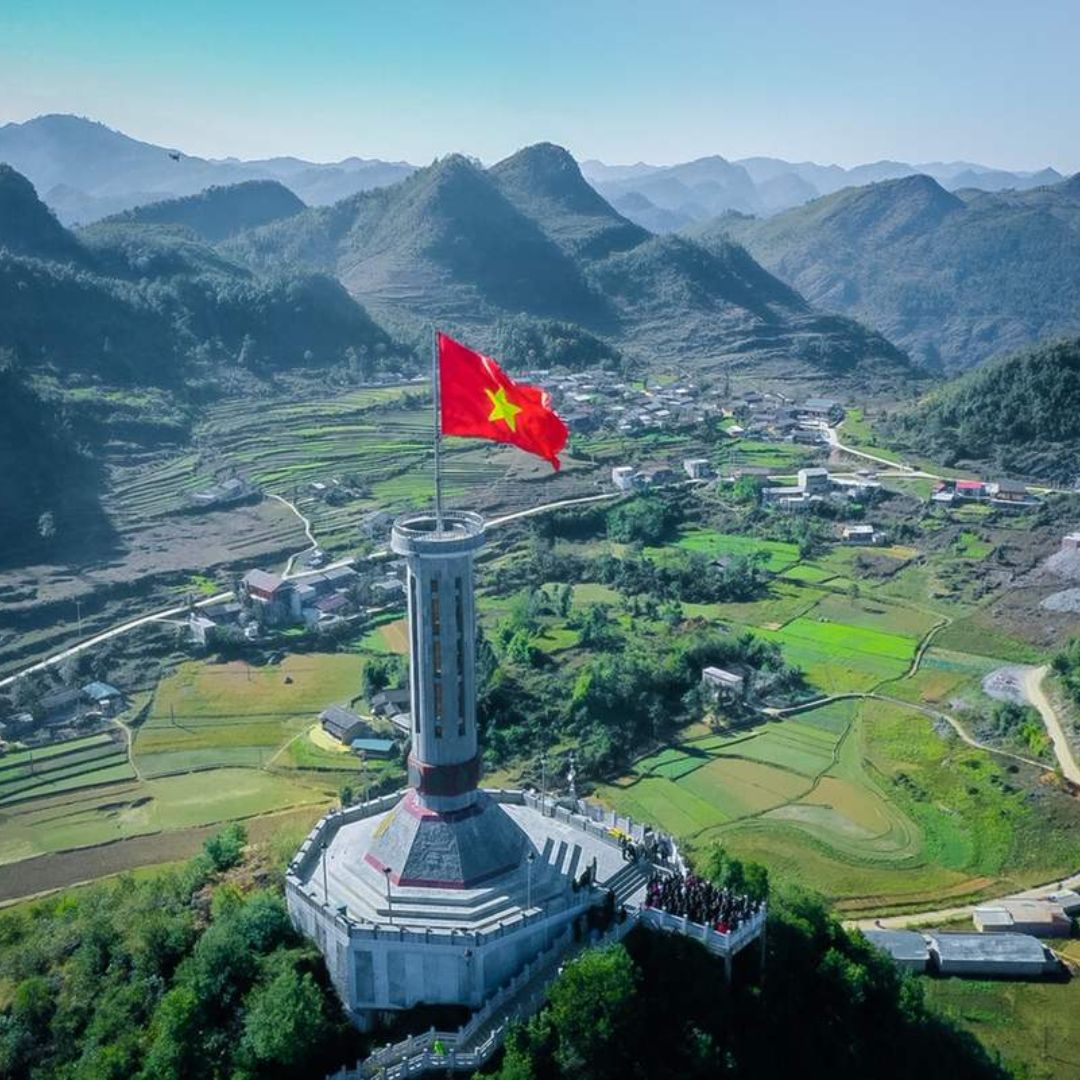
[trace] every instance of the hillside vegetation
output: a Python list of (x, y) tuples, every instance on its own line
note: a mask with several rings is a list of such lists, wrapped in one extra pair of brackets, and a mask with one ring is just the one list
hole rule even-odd
[(708, 247), (733, 237), (745, 245), (754, 257), (818, 306), (864, 320), (925, 365), (954, 370), (968, 368), (989, 357), (1044, 339), (1080, 332), (1080, 177), (1029, 191), (982, 192), (968, 189), (950, 193), (928, 176), (913, 176), (842, 191), (765, 220), (729, 215), (689, 232)]
[(890, 433), (913, 448), (930, 452), (949, 466), (959, 461), (988, 462), (999, 472), (1037, 477), (1069, 485), (1080, 472), (1080, 338), (1031, 348), (995, 361), (943, 386), (910, 410), (897, 414), (886, 425)]
[(304, 209), (305, 204), (284, 185), (275, 181), (252, 180), (229, 186), (213, 186), (195, 195), (141, 205), (109, 220), (138, 224), (159, 224), (185, 226), (207, 243), (215, 243), (241, 231), (291, 216)]
[(486, 171), (461, 156), (447, 157), (396, 186), (356, 196), (329, 208), (315, 208), (241, 235), (223, 245), (223, 252), (261, 270), (286, 264), (334, 273), (357, 299), (400, 333), (415, 335), (435, 321), (482, 335), (495, 318), (523, 316), (578, 324), (635, 357), (705, 361), (728, 354), (785, 359), (810, 368), (849, 369), (870, 360), (901, 370), (907, 361), (889, 341), (846, 319), (823, 320), (798, 294), (765, 270), (733, 242), (709, 250), (686, 238), (654, 237), (622, 216), (589, 186), (569, 153), (549, 143), (526, 148)]

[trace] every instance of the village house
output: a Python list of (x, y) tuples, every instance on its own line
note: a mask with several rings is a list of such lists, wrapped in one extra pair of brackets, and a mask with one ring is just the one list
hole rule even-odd
[(845, 525), (842, 530), (842, 539), (844, 543), (857, 544), (875, 544), (877, 540), (877, 534), (873, 525), (865, 524)]
[(808, 495), (823, 494), (829, 493), (832, 488), (832, 482), (828, 469), (821, 467), (799, 469), (797, 473), (798, 487)]
[(1030, 934), (1041, 938), (1070, 936), (1072, 931), (1072, 920), (1061, 905), (1049, 899), (1022, 899), (1018, 900), (1004, 900), (978, 907), (973, 912), (973, 922), (979, 933), (1019, 933)]
[(813, 420), (826, 423), (836, 423), (844, 417), (844, 408), (836, 401), (831, 399), (814, 397), (808, 399), (796, 407), (796, 412), (800, 419)]
[(234, 504), (261, 495), (260, 490), (241, 477), (233, 477), (190, 494), (189, 500), (194, 508), (207, 509)]
[(319, 721), (324, 732), (345, 745), (351, 744), (354, 738), (371, 733), (371, 729), (362, 718), (345, 707), (337, 705), (332, 705), (319, 714)]
[(300, 602), (294, 585), (276, 575), (260, 569), (254, 569), (247, 572), (242, 579), (242, 587), (247, 597), (261, 612), (261, 621), (267, 625), (277, 625), (298, 619), (301, 613)]
[(693, 480), (702, 479), (706, 479), (712, 475), (712, 470), (710, 462), (707, 458), (692, 458), (683, 460), (683, 468), (688, 477)]
[(745, 681), (743, 676), (733, 672), (712, 666), (702, 669), (701, 683), (704, 689), (719, 703), (732, 702), (740, 699), (744, 696)]
[(612, 469), (611, 474), (612, 483), (619, 491), (631, 491), (635, 489), (639, 483), (637, 471), (633, 466), (617, 466)]
[(1012, 480), (1004, 479), (987, 485), (987, 493), (993, 506), (1001, 508), (1022, 508), (1038, 505), (1040, 500), (1029, 492), (1025, 484)]
[(123, 708), (124, 696), (122, 692), (109, 684), (99, 681), (93, 681), (82, 687), (81, 692), (83, 699), (100, 710), (104, 716), (113, 716)]

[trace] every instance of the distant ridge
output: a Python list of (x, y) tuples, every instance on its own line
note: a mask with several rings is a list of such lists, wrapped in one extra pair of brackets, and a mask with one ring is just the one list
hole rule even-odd
[(1040, 340), (1080, 333), (1080, 182), (1074, 179), (1025, 191), (947, 191), (931, 177), (913, 176), (840, 191), (765, 220), (728, 215), (687, 231), (706, 246), (731, 237), (744, 244), (755, 258), (817, 306), (861, 319), (901, 345), (925, 366), (958, 370)]
[(216, 243), (239, 232), (291, 216), (303, 210), (306, 205), (282, 183), (270, 180), (251, 180), (232, 185), (209, 188), (195, 195), (157, 202), (134, 208), (107, 220), (132, 224), (162, 224), (185, 226), (208, 243)]
[(573, 323), (603, 337), (634, 359), (705, 359), (730, 354), (748, 358), (759, 355), (810, 369), (853, 370), (868, 358), (903, 369), (908, 361), (893, 345), (849, 320), (820, 317), (796, 291), (759, 266), (744, 249), (730, 242), (709, 250), (685, 238), (655, 237), (623, 217), (588, 186), (569, 153), (550, 143), (524, 149), (486, 171), (460, 155), (449, 156), (395, 186), (349, 198), (329, 208), (315, 208), (234, 237), (221, 250), (261, 270), (283, 265), (301, 265), (336, 274), (356, 298), (387, 324), (418, 338), (435, 320), (485, 336), (496, 320), (525, 318)]
[(328, 204), (361, 191), (397, 182), (415, 170), (409, 163), (348, 158), (337, 163), (321, 164), (288, 157), (246, 162), (233, 158), (213, 161), (184, 153), (179, 149), (142, 142), (91, 119), (63, 114), (50, 114), (21, 123), (0, 124), (0, 162), (6, 162), (28, 178), (65, 224), (86, 224), (146, 203), (195, 194), (210, 187), (230, 185), (253, 179), (278, 180), (309, 205)]
[(505, 196), (524, 214), (541, 225), (560, 247), (572, 254), (594, 259), (634, 247), (649, 237), (646, 230), (623, 217), (588, 184), (572, 156), (564, 149), (548, 142), (523, 149), (492, 167), (488, 172)]

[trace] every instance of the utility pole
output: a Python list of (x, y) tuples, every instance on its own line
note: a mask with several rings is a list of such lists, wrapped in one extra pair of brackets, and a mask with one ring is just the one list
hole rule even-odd
[(536, 858), (536, 854), (534, 850), (530, 850), (526, 859), (527, 883), (527, 893), (526, 912), (532, 909), (532, 869)]
[(388, 920), (391, 925), (393, 924), (391, 884), (392, 868), (386, 865), (383, 869), (386, 882), (386, 894), (388, 913)]
[(541, 771), (541, 803), (540, 807), (542, 816), (546, 816), (546, 751), (542, 751), (540, 759)]
[(77, 599), (73, 602), (75, 602), (77, 613), (78, 634), (80, 639), (83, 637), (83, 629), (81, 615), (81, 601)]

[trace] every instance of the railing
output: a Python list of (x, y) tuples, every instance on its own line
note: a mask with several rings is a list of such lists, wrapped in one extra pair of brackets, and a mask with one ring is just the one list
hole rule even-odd
[(767, 910), (763, 907), (733, 930), (722, 933), (706, 925), (691, 922), (687, 917), (673, 915), (653, 908), (643, 908), (640, 913), (640, 922), (650, 929), (677, 933), (700, 942), (714, 955), (729, 956), (737, 952), (746, 944), (759, 936), (766, 922)]
[[(535, 1011), (543, 994), (558, 973), (558, 962), (566, 960), (577, 951), (570, 947), (569, 933), (565, 933), (506, 984), (456, 1032), (439, 1032), (433, 1029), (421, 1035), (412, 1036), (376, 1051), (354, 1069), (342, 1069), (326, 1080), (399, 1080), (431, 1070), (454, 1071), (473, 1071), (482, 1067), (501, 1045), (511, 1024), (517, 1019)], [(677, 933), (698, 941), (714, 955), (730, 957), (763, 932), (767, 914), (764, 906), (736, 930), (725, 933), (655, 909), (634, 908), (594, 944), (598, 947), (620, 941), (639, 923), (651, 929)], [(469, 1045), (501, 1010), (505, 1010), (500, 1020), (477, 1046)], [(546, 975), (528, 995), (514, 1003), (514, 998), (542, 973)], [(583, 942), (579, 948), (589, 947), (590, 943)]]
[[(609, 931), (594, 943), (583, 941), (577, 950), (573, 948), (572, 934), (568, 931), (500, 989), (457, 1032), (441, 1032), (433, 1029), (420, 1035), (410, 1037), (376, 1051), (352, 1070), (340, 1070), (326, 1080), (398, 1080), (430, 1070), (457, 1071), (475, 1070), (483, 1066), (501, 1045), (511, 1024), (535, 1011), (548, 987), (557, 975), (560, 964), (590, 945), (602, 946), (620, 941), (636, 923), (637, 915), (635, 911), (622, 922), (614, 924)], [(500, 1021), (475, 1045), (471, 1045), (485, 1027), (501, 1013)], [(532, 992), (514, 1001), (535, 980)]]

